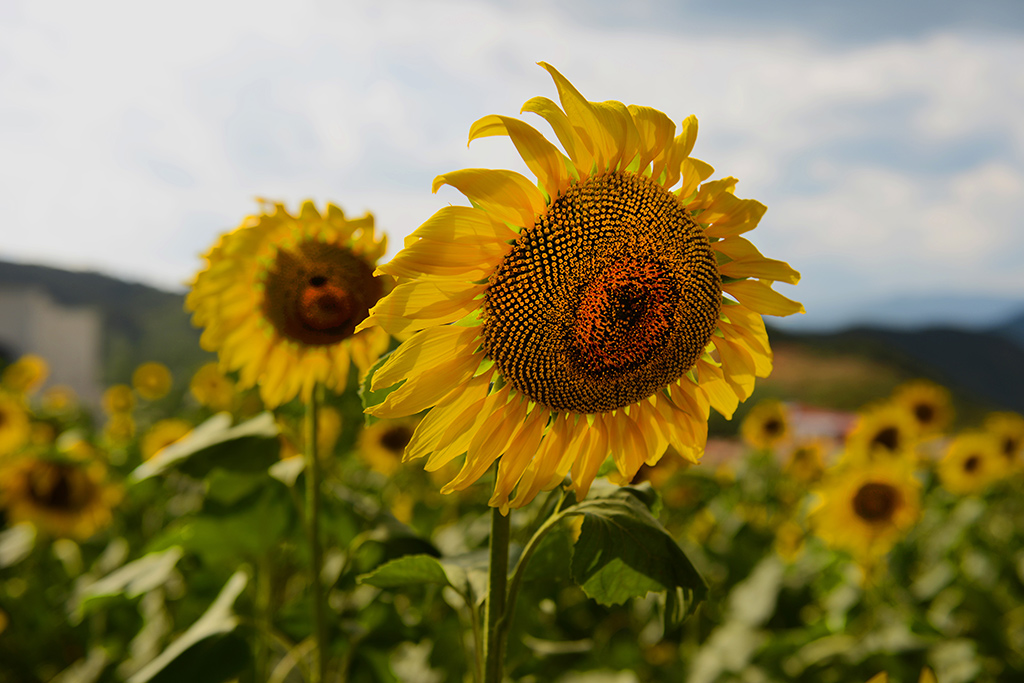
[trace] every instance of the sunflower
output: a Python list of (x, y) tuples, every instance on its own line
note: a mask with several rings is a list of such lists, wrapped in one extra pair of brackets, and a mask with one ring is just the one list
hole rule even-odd
[(785, 473), (795, 480), (804, 483), (812, 483), (820, 480), (825, 470), (825, 463), (824, 458), (827, 448), (826, 443), (819, 439), (799, 442), (791, 451), (784, 467)]
[(846, 459), (868, 460), (905, 458), (914, 453), (917, 443), (918, 425), (910, 413), (894, 403), (888, 402), (867, 407), (858, 414), (857, 419), (846, 439)]
[(49, 366), (42, 357), (32, 354), (26, 354), (5, 368), (0, 379), (0, 383), (9, 391), (16, 394), (27, 394), (39, 387), (46, 379), (49, 374)]
[(965, 494), (981, 493), (1007, 470), (1007, 462), (1000, 449), (1000, 442), (993, 434), (984, 432), (970, 432), (959, 435), (951, 441), (942, 460), (938, 464), (938, 473), (943, 486), (952, 493)]
[(15, 522), (29, 521), (39, 528), (54, 535), (85, 539), (111, 522), (111, 508), (121, 500), (120, 487), (106, 483), (106, 469), (100, 462), (81, 463), (22, 457), (0, 470), (0, 499), (10, 519)]
[(741, 424), (740, 431), (743, 441), (752, 448), (760, 450), (770, 450), (789, 437), (789, 422), (786, 407), (778, 400), (763, 400), (756, 404), (748, 413)]
[(173, 384), (173, 378), (169, 369), (160, 362), (146, 362), (137, 367), (132, 376), (132, 384), (136, 392), (143, 398), (149, 401), (159, 400), (168, 394)]
[(773, 281), (796, 283), (800, 275), (785, 263), (765, 258), (742, 234), (757, 226), (765, 205), (735, 197), (735, 177), (707, 182), (713, 167), (690, 156), (697, 134), (696, 117), (687, 118), (678, 137), (671, 119), (653, 108), (587, 101), (556, 69), (541, 63), (554, 79), (563, 108), (543, 96), (529, 100), (523, 109), (540, 115), (554, 128), (565, 155), (527, 123), (505, 116), (488, 116), (471, 125), (469, 139), (507, 134), (538, 182), (506, 170), (467, 169), (438, 176), (433, 189), (448, 184), (466, 195), (472, 205), (443, 207), (407, 240), (405, 249), (379, 270), (402, 279), (393, 292), (376, 306), (362, 327), (377, 325), (396, 335), (411, 335), (373, 375), (373, 390), (405, 382), (368, 412), (379, 417), (401, 418), (432, 407), (405, 452), (407, 460), (430, 455), (425, 468), (433, 471), (465, 452), (463, 468), (443, 489), (445, 493), (471, 486), (500, 456), (492, 506), (520, 506), (572, 473), (571, 486), (582, 500), (607, 454), (613, 453), (620, 481), (630, 481), (642, 464), (657, 462), (670, 444), (695, 463), (703, 452), (710, 406), (729, 417), (752, 391), (756, 376), (768, 376), (772, 358), (761, 314), (788, 315), (804, 308), (771, 289)]
[(179, 418), (167, 418), (157, 422), (149, 428), (140, 441), (140, 449), (143, 460), (148, 460), (169, 445), (181, 439), (192, 430), (192, 425), (188, 422)]
[(815, 533), (832, 547), (848, 550), (858, 559), (868, 560), (886, 553), (917, 521), (920, 515), (920, 487), (908, 462), (897, 460), (880, 460), (838, 470), (819, 492), (820, 500), (809, 515)]
[(41, 406), (44, 411), (51, 414), (64, 415), (71, 413), (78, 407), (78, 397), (73, 388), (65, 385), (56, 385), (46, 389), (43, 393), (40, 399)]
[(129, 385), (121, 384), (109, 386), (104, 392), (101, 400), (104, 411), (109, 415), (126, 414), (130, 414), (134, 408), (135, 404), (134, 393)]
[(199, 404), (207, 407), (214, 411), (229, 411), (233, 404), (235, 396), (234, 382), (221, 372), (216, 362), (210, 362), (202, 366), (193, 376), (190, 382), (190, 392)]
[(388, 335), (380, 328), (356, 332), (356, 325), (362, 321), (383, 292), (384, 282), (373, 273), (376, 262), (385, 250), (385, 239), (376, 237), (372, 215), (348, 221), (338, 207), (329, 203), (323, 215), (307, 200), (296, 217), (289, 214), (283, 205), (264, 203), (260, 215), (247, 217), (239, 227), (223, 236), (206, 255), (207, 267), (196, 276), (185, 305), (193, 314), (193, 324), (205, 328), (200, 341), (204, 349), (219, 352), (221, 369), (239, 372), (242, 389), (259, 384), (261, 396), (268, 407), (278, 406), (299, 394), (308, 402), (318, 382), (337, 392), (345, 388), (351, 359), (364, 372), (388, 346)]
[(0, 393), (0, 457), (15, 452), (24, 445), (30, 436), (31, 430), (29, 417), (22, 403), (14, 397)]
[(1024, 452), (1024, 417), (1016, 413), (1010, 412), (997, 412), (989, 415), (986, 419), (984, 424), (985, 430), (997, 438), (999, 442), (999, 448), (1009, 470), (1014, 471), (1019, 470), (1024, 462), (1021, 456)]
[(919, 436), (929, 436), (939, 434), (948, 428), (953, 418), (953, 411), (951, 395), (947, 389), (926, 380), (914, 380), (897, 387), (892, 397), (893, 403), (904, 408), (913, 418), (917, 426)]
[(134, 418), (128, 413), (114, 413), (109, 416), (108, 420), (104, 426), (102, 433), (103, 438), (111, 445), (117, 447), (122, 447), (127, 445), (135, 435), (136, 431), (136, 424)]
[(411, 418), (392, 420), (379, 420), (365, 428), (360, 434), (358, 444), (358, 454), (370, 468), (387, 476), (394, 474), (402, 461), (405, 450), (413, 435), (419, 420)]

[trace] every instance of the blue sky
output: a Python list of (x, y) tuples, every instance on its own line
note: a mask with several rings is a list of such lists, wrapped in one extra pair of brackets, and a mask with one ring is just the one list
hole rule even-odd
[(254, 197), (337, 202), (353, 216), (371, 210), (396, 247), (441, 205), (464, 201), (452, 190), (429, 193), (433, 176), (462, 167), (524, 168), (507, 139), (493, 138), (465, 145), (470, 123), (489, 113), (514, 114), (533, 95), (555, 96), (553, 85), (536, 60), (556, 65), (590, 99), (653, 105), (678, 122), (692, 112), (701, 120), (695, 155), (740, 180), (737, 195), (760, 199), (770, 210), (752, 237), (766, 255), (787, 260), (804, 273), (802, 285), (778, 287), (808, 305), (801, 326), (827, 326), (897, 300), (999, 301), (1024, 299), (1024, 3), (1016, 2), (693, 2), (426, 2), (419, 0), (263, 3), (183, 0), (171, 3), (0, 0), (0, 201), (4, 214), (0, 259), (85, 269), (179, 290), (201, 264), (198, 255), (255, 208)]

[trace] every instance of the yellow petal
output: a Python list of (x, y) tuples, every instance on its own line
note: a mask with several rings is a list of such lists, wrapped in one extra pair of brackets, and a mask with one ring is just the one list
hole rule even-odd
[(610, 169), (624, 170), (635, 160), (639, 152), (640, 141), (639, 134), (628, 110), (622, 103), (614, 101), (592, 103), (593, 108), (615, 146), (609, 150), (606, 165)]
[(715, 170), (710, 165), (698, 159), (688, 157), (682, 160), (680, 171), (683, 179), (683, 184), (678, 192), (680, 199), (687, 200), (698, 191), (698, 186), (712, 174)]
[[(692, 166), (683, 166), (684, 162), (692, 152), (697, 136), (698, 124), (696, 116), (691, 115), (682, 122), (680, 135), (676, 136), (668, 150), (667, 154), (656, 159), (652, 172), (652, 177), (660, 179), (664, 187), (671, 188), (679, 181), (681, 172), (686, 178), (686, 170)], [(698, 184), (694, 184), (689, 192), (681, 192), (680, 197), (687, 198), (696, 188)], [(664, 173), (664, 179), (660, 178)]]
[(598, 169), (605, 170), (609, 159), (617, 152), (614, 138), (608, 131), (591, 102), (587, 101), (572, 84), (553, 67), (545, 62), (537, 63), (547, 70), (555, 82), (562, 107), (578, 138), (593, 156)]
[(516, 239), (518, 235), (504, 224), (492, 220), (485, 211), (474, 207), (458, 206), (447, 206), (440, 209), (409, 236), (414, 243), (417, 239), (428, 239), (442, 242), (468, 244), (500, 242), (508, 242)]
[(732, 260), (719, 266), (720, 273), (725, 276), (740, 279), (747, 277), (753, 277), (776, 281), (781, 281), (790, 284), (797, 284), (800, 279), (800, 274), (783, 261), (768, 259), (761, 254), (752, 243), (742, 237), (731, 237), (712, 244), (714, 250), (727, 256)]
[(549, 409), (542, 405), (536, 405), (527, 418), (521, 429), (516, 432), (499, 461), (494, 491), (488, 504), (493, 507), (501, 507), (503, 513), (507, 513), (509, 505), (509, 496), (521, 478), (525, 470), (537, 453), (550, 413)]
[(495, 115), (489, 115), (472, 124), (469, 137), (470, 141), (480, 137), (496, 135), (508, 135), (531, 171), (537, 176), (539, 184), (550, 198), (554, 198), (561, 192), (568, 188), (570, 177), (564, 155), (533, 127), (515, 118)]
[(442, 326), (424, 330), (411, 337), (392, 353), (375, 374), (370, 388), (375, 391), (391, 385), (400, 380), (412, 377), (441, 363), (458, 357), (472, 354), (478, 342), (481, 331), (478, 327)]
[(756, 227), (767, 210), (765, 205), (755, 200), (749, 199), (736, 199), (735, 203), (728, 207), (728, 211), (713, 220), (701, 220), (702, 223), (711, 223), (705, 232), (710, 237), (726, 238), (748, 232)]
[(600, 413), (595, 416), (594, 424), (588, 427), (585, 418), (580, 419), (581, 428), (567, 450), (572, 456), (572, 488), (575, 492), (577, 500), (582, 500), (586, 497), (600, 467), (607, 457), (610, 448), (613, 448), (609, 438), (609, 427), (604, 419), (607, 413)]
[(554, 478), (559, 462), (566, 450), (565, 446), (568, 440), (568, 434), (566, 414), (556, 414), (552, 416), (550, 428), (543, 436), (535, 456), (528, 464), (526, 469), (521, 478), (512, 506), (521, 507), (533, 500), (536, 495)]
[(511, 392), (510, 385), (505, 386), (489, 394), (463, 417), (452, 423), (442, 436), (438, 450), (431, 454), (425, 466), (426, 470), (433, 471), (447, 464), (455, 458), (467, 452), (469, 445), (487, 418), (496, 412), (503, 411)]
[(466, 354), (441, 363), (427, 370), (420, 371), (387, 396), (384, 402), (365, 411), (376, 417), (393, 418), (409, 416), (432, 407), (451, 391), (453, 386), (463, 383), (473, 376), (483, 358), (483, 354)]
[(446, 494), (456, 490), (462, 490), (478, 480), (504, 451), (516, 431), (521, 428), (528, 401), (522, 396), (515, 396), (509, 403), (488, 415), (470, 442), (463, 467), (456, 477), (442, 487), (441, 493)]
[(481, 305), (475, 299), (486, 291), (488, 284), (474, 285), (443, 280), (416, 280), (400, 284), (370, 310), (371, 316), (357, 326), (357, 331), (373, 325), (378, 325), (392, 335), (398, 335), (459, 320)]
[(594, 165), (594, 157), (589, 148), (581, 141), (565, 113), (551, 100), (545, 97), (534, 97), (523, 105), (521, 112), (530, 112), (538, 114), (548, 122), (563, 148), (573, 163), (577, 178), (587, 177)]
[(740, 303), (756, 312), (766, 315), (787, 316), (797, 312), (802, 313), (806, 312), (803, 305), (784, 296), (774, 291), (768, 283), (758, 280), (748, 280), (723, 283), (723, 290), (737, 299)]
[(699, 384), (706, 394), (713, 408), (727, 419), (731, 419), (738, 406), (738, 398), (725, 380), (724, 374), (721, 368), (705, 361), (698, 361), (697, 367), (698, 371)]
[(426, 456), (440, 445), (446, 445), (440, 440), (451, 424), (456, 424), (475, 414), (472, 410), (481, 406), (488, 393), (490, 375), (485, 373), (472, 379), (463, 385), (457, 387), (433, 408), (428, 413), (417, 425), (404, 453), (403, 462)]
[(634, 105), (629, 105), (628, 109), (639, 136), (639, 155), (638, 169), (641, 173), (653, 162), (652, 176), (656, 179), (660, 176), (671, 153), (671, 145), (675, 131), (675, 125), (670, 118), (662, 112), (652, 108)]
[(755, 371), (756, 365), (751, 355), (746, 349), (729, 343), (725, 340), (716, 338), (715, 345), (721, 358), (722, 368), (726, 382), (733, 388), (740, 400), (744, 400), (749, 397), (753, 390), (755, 382)]
[(475, 205), (486, 211), (497, 220), (525, 228), (531, 227), (534, 223), (535, 217), (546, 209), (546, 202), (539, 189), (525, 177), (512, 171), (496, 169), (464, 169), (437, 176), (433, 182), (432, 191), (436, 192), (442, 185), (447, 184), (459, 190)]

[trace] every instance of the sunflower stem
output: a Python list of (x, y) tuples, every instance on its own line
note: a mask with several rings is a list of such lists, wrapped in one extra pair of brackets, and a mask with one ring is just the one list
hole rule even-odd
[(320, 683), (324, 680), (326, 668), (326, 658), (324, 650), (326, 643), (326, 636), (323, 588), (321, 579), (323, 564), (322, 550), (319, 527), (321, 483), (319, 460), (317, 453), (317, 418), (318, 406), (322, 399), (322, 387), (318, 385), (313, 389), (305, 407), (304, 434), (305, 480), (306, 491), (305, 510), (306, 526), (311, 559), (310, 576), (312, 610), (313, 642), (311, 653), (310, 683)]
[(489, 546), (489, 570), (488, 593), (485, 610), (485, 642), (484, 646), (485, 666), (484, 683), (501, 683), (503, 677), (504, 653), (504, 629), (500, 628), (500, 622), (504, 620), (507, 604), (507, 589), (510, 531), (510, 516), (503, 514), (499, 508), (493, 508), (491, 531)]

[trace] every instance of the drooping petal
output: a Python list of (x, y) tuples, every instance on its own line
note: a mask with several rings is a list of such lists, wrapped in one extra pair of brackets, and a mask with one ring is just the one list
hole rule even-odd
[(393, 336), (460, 320), (479, 306), (479, 302), (473, 301), (487, 290), (487, 284), (474, 285), (444, 280), (415, 280), (400, 284), (371, 310), (373, 317), (369, 317), (357, 327), (357, 331), (376, 323)]
[(529, 228), (534, 224), (535, 217), (545, 210), (546, 202), (539, 189), (525, 177), (512, 171), (487, 169), (466, 169), (439, 175), (434, 179), (432, 189), (434, 193), (445, 183), (461, 191), (475, 205), (486, 211), (497, 219), (518, 227)]
[(480, 336), (480, 329), (475, 327), (449, 326), (436, 327), (422, 331), (413, 336), (392, 353), (375, 374), (372, 380), (371, 389), (376, 391), (417, 374), (449, 360), (473, 353)]
[(528, 402), (523, 396), (516, 396), (502, 408), (489, 414), (470, 441), (463, 467), (456, 477), (442, 487), (441, 493), (445, 494), (466, 488), (482, 476), (506, 448), (517, 430), (522, 428)]
[(515, 118), (496, 115), (489, 115), (475, 122), (471, 127), (469, 137), (470, 141), (482, 137), (496, 135), (508, 135), (531, 171), (536, 175), (540, 186), (550, 198), (554, 198), (568, 187), (570, 178), (567, 168), (567, 160), (561, 152), (533, 127)]
[(544, 429), (547, 424), (550, 412), (545, 406), (535, 405), (522, 426), (516, 433), (501, 456), (495, 483), (494, 491), (488, 505), (501, 508), (503, 513), (507, 514), (510, 494), (520, 480), (524, 472), (538, 451)]
[(585, 499), (600, 467), (607, 457), (609, 449), (613, 447), (609, 438), (610, 427), (605, 413), (595, 415), (594, 423), (584, 432), (581, 437), (574, 440), (570, 445), (575, 447), (572, 451), (573, 456), (572, 473), (572, 487), (578, 500)]
[(734, 297), (743, 305), (757, 312), (765, 315), (786, 316), (796, 313), (805, 313), (804, 306), (800, 303), (792, 300), (773, 290), (768, 282), (748, 279), (723, 283), (723, 290)]
[(475, 414), (474, 408), (481, 406), (489, 391), (490, 374), (485, 374), (474, 377), (464, 384), (456, 387), (419, 422), (404, 452), (403, 461), (425, 457), (440, 446), (445, 445), (442, 441), (442, 437), (450, 425), (456, 424)]

